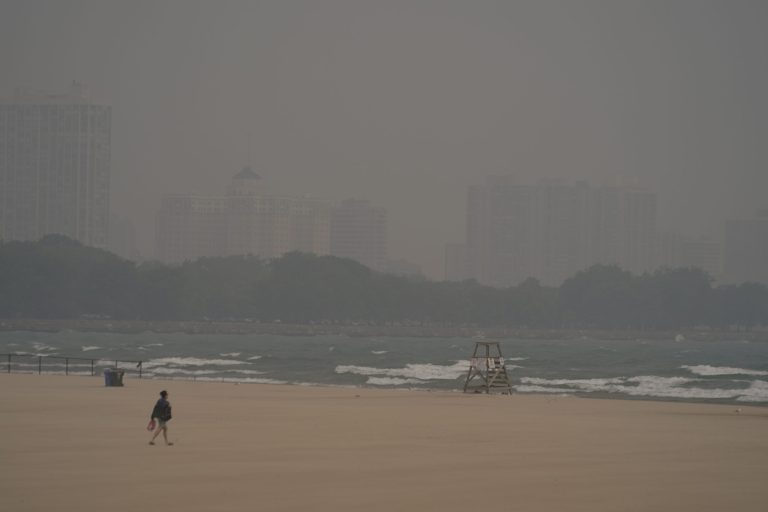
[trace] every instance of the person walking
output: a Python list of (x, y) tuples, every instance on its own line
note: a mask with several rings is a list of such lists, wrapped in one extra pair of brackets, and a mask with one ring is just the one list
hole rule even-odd
[(150, 419), (156, 421), (156, 427), (149, 444), (154, 446), (156, 438), (162, 431), (165, 444), (169, 446), (174, 444), (168, 441), (167, 432), (167, 422), (172, 418), (170, 402), (167, 400), (168, 392), (164, 390), (160, 392), (160, 397), (156, 403), (150, 415)]

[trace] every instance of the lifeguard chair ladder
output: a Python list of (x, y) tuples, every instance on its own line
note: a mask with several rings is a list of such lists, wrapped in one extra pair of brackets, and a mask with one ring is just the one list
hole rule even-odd
[(472, 392), (479, 393), (483, 392), (490, 394), (492, 390), (497, 390), (511, 394), (511, 383), (507, 373), (500, 347), (498, 342), (478, 342), (475, 342), (474, 352), (470, 362), (470, 366), (464, 386), (464, 392)]

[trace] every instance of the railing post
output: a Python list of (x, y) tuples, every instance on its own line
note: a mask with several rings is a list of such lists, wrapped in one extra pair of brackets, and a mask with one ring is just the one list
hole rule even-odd
[[(95, 363), (96, 359), (75, 358), (56, 356), (52, 356), (51, 359), (65, 359), (65, 375), (69, 374), (69, 359), (82, 360), (89, 360), (91, 367), (91, 376), (95, 376)], [(19, 354), (8, 353), (6, 355), (7, 359), (7, 363), (6, 373), (12, 374), (13, 356)], [(48, 356), (38, 355), (38, 375), (42, 374), (43, 358)], [(143, 378), (143, 361), (138, 361), (137, 363), (139, 378)], [(114, 368), (118, 370), (119, 366), (120, 360), (114, 360)], [(125, 363), (130, 361), (121, 361)]]

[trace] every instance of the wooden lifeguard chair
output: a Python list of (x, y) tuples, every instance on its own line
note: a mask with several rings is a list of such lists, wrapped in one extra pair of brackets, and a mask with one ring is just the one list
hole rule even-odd
[(493, 389), (512, 394), (511, 385), (498, 342), (476, 341), (473, 355), (470, 362), (470, 366), (464, 387), (464, 392), (486, 393), (490, 394)]

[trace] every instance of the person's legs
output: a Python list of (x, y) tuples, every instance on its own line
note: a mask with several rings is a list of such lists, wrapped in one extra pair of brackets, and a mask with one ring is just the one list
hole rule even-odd
[(165, 426), (161, 423), (163, 422), (157, 421), (157, 426), (154, 432), (149, 444), (154, 444), (154, 441), (156, 438), (160, 433), (162, 430), (165, 434)]
[(149, 443), (150, 445), (154, 445), (154, 442), (157, 436), (162, 432), (164, 440), (166, 445), (173, 445), (173, 443), (168, 441), (167, 430), (167, 423), (163, 421), (158, 420), (157, 424), (157, 428), (156, 428), (152, 437)]

